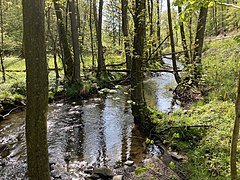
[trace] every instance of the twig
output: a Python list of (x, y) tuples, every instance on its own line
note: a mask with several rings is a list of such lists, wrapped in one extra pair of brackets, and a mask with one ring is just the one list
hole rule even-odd
[(151, 59), (152, 55), (154, 55), (156, 52), (161, 46), (168, 38), (170, 35), (167, 35), (165, 38), (158, 46), (154, 51), (155, 52), (151, 53), (149, 57), (146, 61), (147, 62)]

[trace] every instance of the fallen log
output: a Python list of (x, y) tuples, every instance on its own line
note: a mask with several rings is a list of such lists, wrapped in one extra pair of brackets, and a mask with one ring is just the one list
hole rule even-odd
[[(9, 70), (5, 70), (5, 72), (26, 72), (26, 70), (15, 70), (7, 69)], [(48, 68), (48, 71), (55, 71), (55, 68)], [(57, 69), (60, 70), (64, 70), (61, 68)], [(3, 71), (1, 70), (0, 70), (1, 73)]]

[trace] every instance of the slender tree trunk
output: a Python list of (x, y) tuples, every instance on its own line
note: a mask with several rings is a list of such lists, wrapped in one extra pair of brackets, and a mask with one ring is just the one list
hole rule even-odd
[(65, 77), (67, 81), (71, 83), (73, 81), (74, 67), (74, 62), (72, 58), (72, 56), (68, 42), (66, 31), (64, 27), (63, 20), (62, 12), (61, 7), (59, 3), (59, 0), (53, 0), (56, 14), (58, 27), (59, 39), (63, 52), (63, 56), (62, 61), (65, 74)]
[(56, 41), (57, 37), (57, 35), (54, 39), (54, 36), (51, 30), (51, 24), (50, 26), (51, 20), (51, 15), (50, 17), (51, 8), (48, 8), (46, 15), (47, 16), (46, 18), (47, 22), (47, 26), (49, 37), (52, 43), (53, 52), (51, 53), (53, 53), (54, 61), (54, 66), (56, 77), (57, 80), (60, 77), (59, 74), (57, 60), (57, 42), (56, 44), (57, 40)]
[(218, 29), (217, 16), (217, 7), (215, 3), (213, 7), (212, 6), (213, 10), (213, 19), (214, 31), (214, 35), (216, 35), (217, 37), (218, 33)]
[(89, 22), (90, 34), (91, 46), (92, 60), (92, 69), (96, 68), (95, 67), (94, 51), (93, 36), (92, 20), (92, 8), (93, 10), (92, 4), (92, 0), (90, 0), (89, 4), (90, 8), (89, 6), (90, 11), (89, 14), (90, 12), (90, 17), (88, 18), (90, 18)]
[(202, 65), (201, 61), (202, 51), (204, 39), (204, 35), (206, 23), (208, 8), (202, 7), (201, 6), (199, 16), (197, 28), (195, 41), (194, 48), (193, 60), (194, 66), (194, 80), (196, 85), (198, 85), (198, 82), (202, 75)]
[(152, 37), (153, 35), (153, 0), (149, 0), (147, 1), (148, 7), (147, 5), (148, 9), (147, 7), (148, 11), (149, 25), (149, 36), (151, 44), (151, 47), (150, 45), (148, 55), (149, 57), (152, 53), (152, 49), (154, 44), (153, 41), (154, 38)]
[(236, 180), (238, 179), (237, 172), (237, 168), (236, 164), (237, 160), (237, 147), (239, 134), (240, 116), (240, 70), (239, 72), (238, 89), (237, 100), (236, 98), (235, 109), (235, 119), (233, 133), (232, 133), (231, 150), (230, 164), (231, 170), (231, 178), (232, 180)]
[[(184, 25), (183, 22), (180, 22), (180, 32), (182, 41), (182, 45), (184, 53), (185, 59), (185, 61), (188, 65), (190, 62), (189, 55), (188, 51), (186, 38), (185, 33)], [(182, 10), (182, 9), (179, 5), (178, 7), (178, 13), (181, 14)]]
[[(161, 40), (161, 35), (160, 20), (160, 2), (161, 1), (157, 0), (157, 7), (156, 5), (157, 11), (157, 41), (159, 45)], [(158, 52), (156, 55), (157, 56), (159, 56)]]
[[(27, 73), (26, 77), (27, 91), (27, 98), (26, 121), (26, 132), (27, 154), (28, 172), (28, 176), (30, 180), (50, 180), (50, 175), (48, 155), (47, 132), (47, 124), (48, 102), (48, 73), (46, 55), (45, 35), (44, 12), (44, 0), (23, 0), (23, 20), (25, 49), (26, 67)], [(33, 24), (33, 19), (36, 20)]]
[(97, 33), (98, 50), (98, 77), (102, 76), (100, 75), (102, 74), (106, 74), (104, 73), (105, 69), (105, 63), (103, 54), (102, 37), (102, 18), (103, 4), (103, 0), (99, 0), (99, 6), (98, 17), (97, 26), (97, 30), (96, 35)]
[(189, 45), (190, 59), (191, 64), (193, 64), (193, 46), (192, 48), (193, 44), (193, 40), (192, 25), (192, 17), (190, 17), (188, 25), (189, 35), (189, 41), (190, 39)]
[(3, 4), (2, 0), (0, 0), (0, 16), (1, 28), (0, 26), (1, 30), (1, 47), (0, 52), (1, 50), (0, 55), (1, 66), (2, 72), (2, 79), (4, 83), (6, 81), (5, 72), (4, 61), (3, 63), (4, 59), (4, 47), (3, 49), (4, 42), (4, 38), (3, 34), (4, 36), (3, 27)]
[(124, 38), (124, 46), (126, 62), (126, 66), (129, 71), (131, 68), (131, 63), (130, 48), (129, 44), (128, 29), (128, 19), (127, 12), (128, 4), (128, 0), (122, 0), (122, 26), (122, 30)]
[(144, 0), (135, 0), (135, 5), (134, 26), (134, 41), (133, 46), (134, 46), (132, 62), (131, 77), (131, 87), (132, 89), (131, 94), (131, 98), (134, 103), (133, 105), (132, 103), (132, 111), (134, 118), (135, 122), (140, 123), (138, 122), (143, 122), (148, 115), (148, 111), (146, 107), (146, 104), (144, 96), (143, 85), (143, 74), (142, 67), (144, 56), (144, 48), (146, 32), (145, 16), (146, 6), (146, 1)]
[(73, 46), (74, 58), (74, 81), (76, 82), (80, 82), (80, 66), (79, 49), (79, 37), (77, 24), (76, 17), (77, 19), (76, 8), (75, 1), (73, 0), (69, 0), (69, 8), (71, 24), (72, 42)]
[(174, 37), (172, 25), (171, 10), (170, 4), (170, 0), (167, 0), (168, 17), (169, 31), (171, 44), (172, 56), (172, 62), (174, 74), (175, 79), (177, 83), (180, 83), (181, 81), (181, 79), (178, 73), (177, 65), (176, 61), (175, 46), (174, 41)]

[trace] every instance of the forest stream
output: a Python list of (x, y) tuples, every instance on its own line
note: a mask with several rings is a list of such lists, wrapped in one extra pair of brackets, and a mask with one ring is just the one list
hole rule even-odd
[[(84, 176), (81, 168), (84, 166), (97, 167), (107, 166), (113, 168), (120, 166), (127, 160), (131, 160), (138, 163), (146, 157), (146, 154), (159, 153), (157, 149), (152, 150), (144, 148), (143, 144), (146, 138), (134, 123), (131, 111), (131, 106), (128, 102), (129, 98), (129, 94), (123, 88), (108, 92), (104, 97), (91, 98), (87, 100), (83, 100), (67, 102), (58, 102), (49, 105), (48, 126), (49, 155), (51, 170), (51, 174), (54, 179), (79, 179)], [(24, 134), (24, 128), (25, 112), (20, 112), (11, 115), (5, 120), (0, 123), (0, 179), (26, 179), (26, 144)], [(171, 91), (176, 85), (173, 74), (169, 73), (159, 73), (145, 79), (144, 85), (147, 103), (152, 107), (167, 113), (173, 109), (172, 104), (173, 96)], [(171, 60), (165, 59), (165, 63), (171, 63)]]

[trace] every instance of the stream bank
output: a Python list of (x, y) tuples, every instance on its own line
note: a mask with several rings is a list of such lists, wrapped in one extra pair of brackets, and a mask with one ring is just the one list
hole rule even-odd
[[(155, 173), (149, 164), (151, 162), (164, 170), (175, 173), (154, 156), (160, 156), (161, 152), (156, 146), (146, 146), (146, 136), (134, 123), (133, 117), (131, 113), (131, 103), (129, 95), (129, 90), (122, 86), (117, 86), (112, 89), (105, 89), (100, 92), (101, 96), (90, 98), (86, 100), (66, 101), (60, 101), (49, 106), (48, 127), (49, 155), (51, 172), (53, 179), (82, 179), (91, 175), (87, 174), (97, 168), (107, 167), (113, 170), (113, 174), (126, 176), (130, 180), (143, 175), (148, 172), (150, 177)], [(1, 142), (0, 153), (1, 157), (0, 162), (0, 176), (4, 179), (26, 179), (26, 146), (24, 134), (25, 111), (20, 113), (12, 114), (7, 120), (0, 123), (0, 132)], [(151, 106), (167, 113), (171, 109), (172, 93), (169, 89), (175, 86), (172, 74), (160, 73), (155, 76), (146, 80), (145, 85), (145, 94), (150, 93), (147, 97), (148, 102)], [(132, 161), (136, 164), (124, 168), (126, 161)], [(139, 169), (141, 173), (136, 175), (135, 169)], [(162, 171), (161, 179), (166, 172)], [(154, 174), (159, 177), (161, 174)], [(163, 81), (168, 81), (164, 85)], [(148, 162), (143, 163), (144, 160)]]

